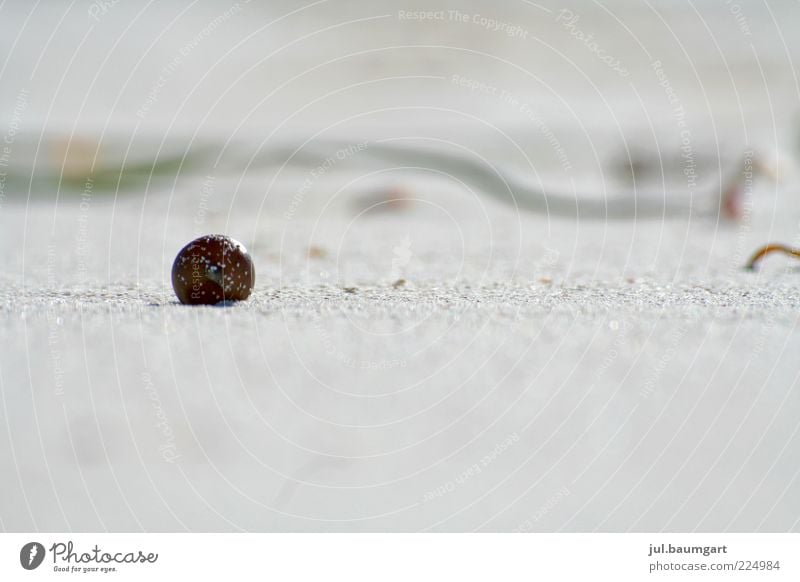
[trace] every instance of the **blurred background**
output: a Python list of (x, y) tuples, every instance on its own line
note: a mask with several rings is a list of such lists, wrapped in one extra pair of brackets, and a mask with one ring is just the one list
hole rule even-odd
[[(128, 165), (207, 148), (241, 162), (279, 142), (300, 145), (309, 138), (363, 139), (396, 136), (398, 126), (408, 133), (470, 140), (472, 145), (499, 148), (516, 163), (528, 152), (538, 172), (595, 184), (616, 164), (625, 164), (630, 152), (676, 156), (688, 129), (695, 155), (707, 161), (722, 154), (739, 156), (745, 147), (794, 147), (796, 141), (798, 81), (792, 64), (798, 43), (780, 27), (798, 16), (796, 2), (772, 2), (752, 7), (725, 1), (568, 3), (547, 5), (520, 1), (487, 8), (481, 1), (464, 4), (321, 2), (307, 4), (243, 2), (221, 5), (209, 2), (140, 4), (99, 0), (95, 3), (3, 3), (3, 82), (0, 99), (3, 126), (18, 125), (17, 148), (32, 147), (39, 153), (34, 159), (18, 148), (15, 164), (36, 165), (37, 173), (63, 167), (67, 178), (84, 173), (90, 159), (98, 170), (116, 169), (126, 155)], [(246, 152), (230, 146), (246, 141)]]
[[(798, 1), (678, 0), (387, 2), (339, 0), (250, 2), (89, 0), (0, 2), (0, 240), (6, 250), (0, 280), (0, 438), (0, 528), (8, 530), (202, 530), (797, 531), (800, 526), (797, 365), (798, 269), (777, 256), (756, 274), (741, 271), (749, 254), (762, 243), (800, 241), (797, 160), (800, 147)], [(177, 304), (168, 281), (173, 256), (188, 240), (211, 231), (232, 235), (250, 248), (257, 265), (257, 289), (250, 301), (226, 308), (187, 309)], [(629, 210), (610, 218), (609, 205)]]

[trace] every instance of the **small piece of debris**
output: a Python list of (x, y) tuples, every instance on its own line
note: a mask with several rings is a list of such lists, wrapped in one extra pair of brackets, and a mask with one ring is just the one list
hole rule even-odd
[(407, 282), (404, 278), (401, 278), (392, 283), (392, 287), (395, 288), (399, 288), (405, 286)]
[(355, 294), (357, 291), (357, 287), (344, 287), (343, 290), (346, 293)]
[(360, 208), (369, 210), (372, 212), (396, 212), (408, 210), (413, 204), (413, 195), (409, 190), (402, 186), (394, 186), (392, 187), (378, 189), (361, 197), (357, 203)]
[(754, 270), (758, 263), (767, 255), (774, 252), (779, 252), (796, 258), (800, 258), (800, 249), (796, 249), (782, 244), (771, 243), (763, 246), (756, 251), (745, 266), (745, 269)]
[(308, 258), (314, 259), (318, 259), (325, 258), (328, 253), (324, 248), (317, 246), (313, 245), (309, 247), (307, 253)]
[(552, 284), (553, 281), (551, 277), (543, 276), (545, 277), (540, 277), (537, 281), (542, 284), (548, 285)]

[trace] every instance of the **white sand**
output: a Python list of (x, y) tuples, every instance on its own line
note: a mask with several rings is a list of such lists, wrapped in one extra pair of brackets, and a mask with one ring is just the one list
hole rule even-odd
[[(11, 530), (474, 530), (797, 530), (800, 517), (798, 423), (799, 273), (786, 259), (772, 258), (758, 274), (738, 268), (752, 247), (790, 229), (797, 209), (773, 220), (756, 212), (746, 227), (717, 227), (712, 221), (576, 223), (516, 214), (505, 206), (442, 192), (404, 210), (360, 213), (350, 197), (317, 222), (300, 212), (289, 220), (244, 211), (231, 218), (211, 212), (195, 226), (190, 198), (160, 196), (111, 203), (96, 199), (82, 210), (75, 199), (62, 201), (55, 217), (51, 204), (6, 205), (1, 215), (3, 248), (24, 250), (7, 256), (0, 291), (0, 388), (4, 431), (0, 432), (1, 526)], [(189, 308), (177, 305), (167, 285), (172, 254), (198, 229), (229, 232), (252, 244), (259, 280), (251, 301), (226, 308)], [(328, 255), (307, 259), (310, 243)], [(409, 282), (398, 289), (390, 284), (401, 276)]]

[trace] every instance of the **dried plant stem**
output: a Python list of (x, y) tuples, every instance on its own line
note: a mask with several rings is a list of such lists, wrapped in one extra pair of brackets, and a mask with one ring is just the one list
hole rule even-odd
[(779, 252), (800, 259), (800, 249), (796, 249), (782, 244), (773, 243), (765, 245), (757, 250), (752, 256), (745, 267), (751, 270), (755, 268), (759, 261), (769, 254), (775, 252)]

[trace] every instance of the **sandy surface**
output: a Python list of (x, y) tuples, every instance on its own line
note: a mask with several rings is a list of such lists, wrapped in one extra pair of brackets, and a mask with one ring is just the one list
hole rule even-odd
[[(724, 226), (707, 219), (671, 221), (579, 222), (522, 214), (495, 202), (441, 191), (397, 209), (352, 196), (320, 212), (311, 199), (291, 217), (266, 204), (259, 215), (243, 202), (235, 213), (210, 210), (197, 220), (197, 197), (160, 195), (116, 200), (65, 198), (58, 203), (5, 204), (0, 215), (3, 248), (23, 250), (8, 255), (0, 284), (0, 417), (8, 428), (0, 433), (1, 526), (9, 530), (424, 530), (798, 530), (800, 526), (798, 348), (799, 272), (785, 259), (773, 258), (757, 273), (741, 271), (742, 261), (757, 244), (791, 231), (797, 210), (754, 213), (744, 226)], [(229, 231), (250, 246), (258, 267), (257, 289), (250, 301), (228, 307), (188, 308), (177, 304), (168, 285), (168, 268), (177, 249), (198, 231)]]

